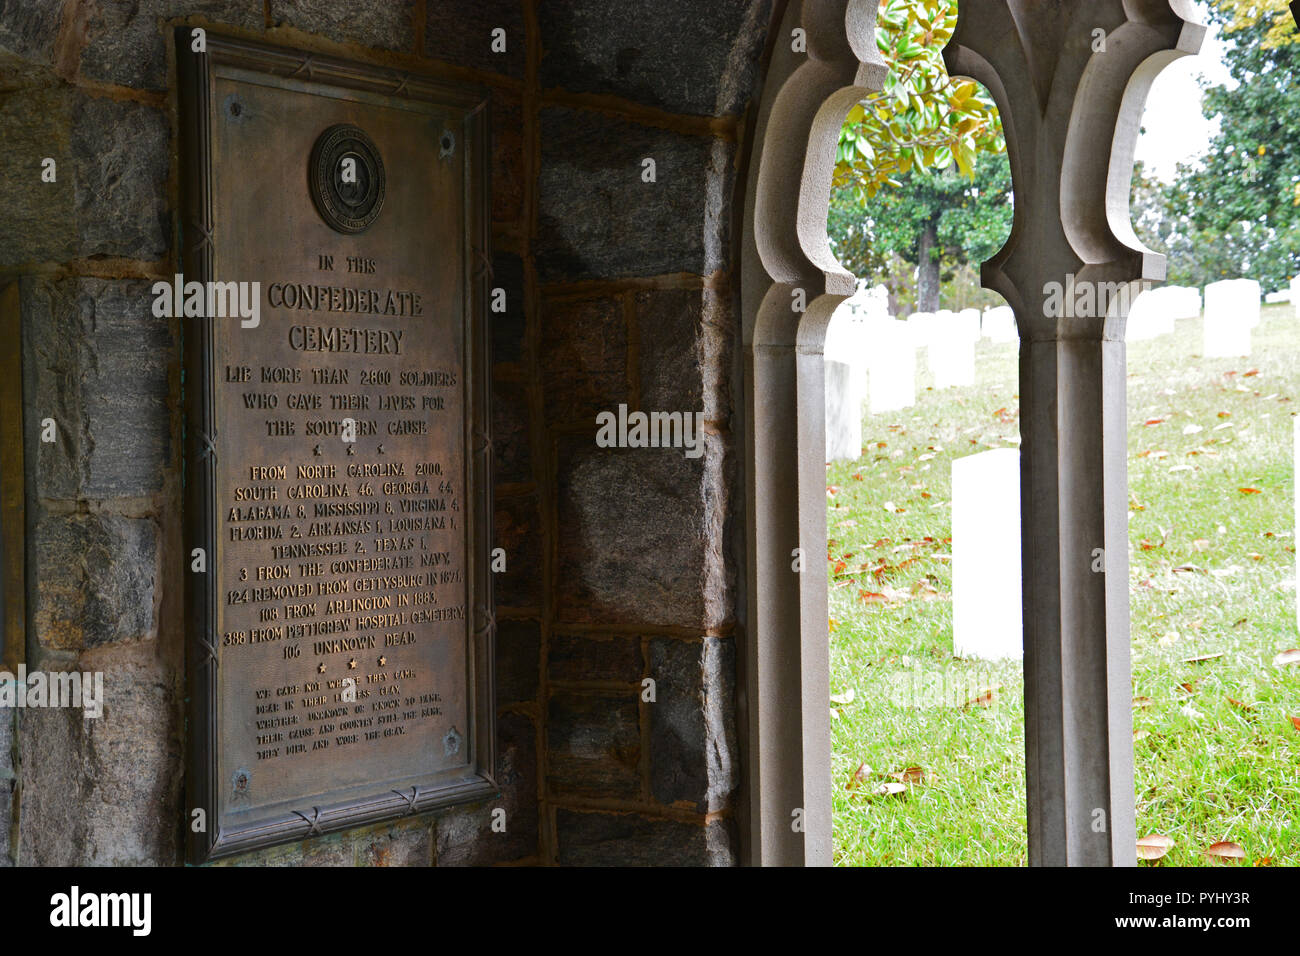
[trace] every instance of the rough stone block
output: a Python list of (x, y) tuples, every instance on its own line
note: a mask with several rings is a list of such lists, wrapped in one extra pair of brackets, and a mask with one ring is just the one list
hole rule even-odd
[[(442, 2), (428, 2), (426, 14), (425, 55), (431, 58), (474, 69), (522, 78), (525, 72), (527, 43), (521, 0), (477, 0), (472, 4)], [(505, 50), (500, 53), (492, 50), (493, 30), (498, 28), (505, 29)]]
[(489, 311), (491, 323), (492, 353), (492, 363), (519, 362), (523, 360), (526, 344), (527, 314), (525, 294), (525, 280), (523, 263), (519, 256), (508, 253), (497, 253), (493, 260), (492, 288), (504, 290), (505, 296), (505, 312)]
[[(498, 719), (498, 753), (497, 776), (501, 789), (500, 797), (478, 804), (454, 808), (439, 817), (435, 824), (437, 866), (480, 866), (534, 857), (538, 852), (537, 757), (535, 728), (531, 720), (521, 715), (507, 714)], [(504, 831), (493, 830), (493, 810), (505, 809)]]
[(592, 635), (568, 635), (558, 634), (552, 636), (548, 648), (548, 673), (551, 681), (600, 681), (638, 683), (642, 678), (644, 669), (640, 637), (623, 635), (602, 636)]
[(273, 0), (272, 7), (273, 26), (287, 25), (337, 41), (371, 47), (409, 52), (414, 49), (415, 40), (413, 29), (414, 0), (387, 0), (381, 3), (366, 4), (363, 12), (353, 5), (332, 0)]
[(706, 290), (660, 290), (637, 293), (635, 302), (639, 336), (639, 370), (642, 408), (648, 410), (703, 411), (707, 420), (726, 420), (731, 412), (730, 376), (734, 330), (728, 301), (714, 291)]
[(495, 602), (498, 607), (537, 608), (541, 603), (542, 570), (541, 551), (543, 536), (537, 502), (534, 497), (501, 498), (496, 504), (494, 528), (496, 539), (495, 547), (501, 547), (506, 551), (507, 571), (494, 576)]
[[(165, 21), (195, 15), (204, 17), (213, 22), (260, 30), (264, 27), (264, 4), (259, 0), (132, 0), (132, 2), (95, 2), (87, 27), (87, 43), (81, 57), (81, 75), (95, 80), (143, 89), (159, 90), (167, 88), (167, 45), (171, 43), (170, 28), (164, 25)], [(283, 0), (275, 0), (278, 8)]]
[(59, 28), (63, 0), (0, 0), (0, 51), (28, 60), (43, 63), (51, 63), (54, 43)]
[(82, 254), (101, 254), (148, 260), (164, 257), (169, 247), (169, 218), (167, 212), (167, 185), (169, 172), (170, 134), (167, 118), (160, 110), (140, 104), (79, 96), (73, 107), (72, 150), (76, 173), (76, 208)]
[(635, 814), (575, 811), (561, 808), (557, 813), (558, 862), (565, 866), (735, 866), (735, 844), (730, 822), (718, 820), (705, 825), (651, 818)]
[(179, 863), (182, 771), (181, 702), (176, 687), (178, 677), (160, 664), (151, 645), (111, 648), (83, 656), (78, 663), (29, 662), (30, 669), (102, 671), (105, 699), (101, 718), (84, 720), (80, 709), (28, 709), (21, 714), (19, 735), (22, 758), (21, 863), (34, 866), (93, 866), (172, 865)]
[(154, 605), (158, 558), (158, 528), (152, 520), (93, 514), (56, 515), (40, 514), (35, 527), (35, 568), (31, 568), (36, 594), (33, 621), (36, 638), (43, 647), (76, 650), (149, 637), (156, 632)]
[(0, 710), (0, 868), (12, 866), (13, 862), (10, 840), (14, 793), (17, 780), (13, 758), (13, 748), (16, 711)]
[(431, 865), (433, 841), (431, 821), (427, 817), (421, 816), (362, 831), (355, 834), (355, 861), (357, 866), (388, 867), (421, 867)]
[(41, 497), (61, 499), (147, 496), (161, 489), (163, 472), (172, 458), (170, 370), (177, 352), (170, 320), (152, 316), (150, 282), (74, 278), (55, 280), (29, 278), (22, 281), (26, 418), (27, 435), (40, 435), (42, 419), (54, 418), (57, 429), (55, 443), (34, 443), (37, 492)]
[(17, 88), (27, 84), (50, 80), (52, 76), (54, 42), (59, 30), (63, 0), (0, 0), (0, 91)]
[[(169, 248), (167, 197), (170, 146), (168, 121), (162, 111), (142, 104), (93, 97), (66, 87), (19, 91), (0, 98), (0, 129), (4, 130), (6, 173), (0, 180), (0, 199), (7, 211), (0, 224), (0, 266), (103, 255), (152, 260), (164, 256)], [(55, 182), (41, 180), (44, 158), (55, 159)]]
[(641, 753), (638, 693), (634, 691), (622, 693), (576, 693), (567, 691), (553, 694), (549, 702), (547, 735), (548, 757), (548, 786), (553, 794), (601, 798), (633, 798), (639, 796), (641, 788), (639, 765)]
[(702, 812), (715, 812), (724, 809), (738, 783), (737, 748), (734, 724), (735, 702), (735, 673), (734, 646), (730, 640), (709, 637), (698, 642), (656, 638), (650, 644), (650, 676), (655, 680), (656, 701), (650, 708), (651, 789), (655, 799), (666, 804), (685, 803)]
[(567, 0), (540, 4), (538, 17), (545, 55), (541, 65), (543, 87), (561, 87), (569, 91), (612, 94), (678, 113), (716, 115), (738, 112), (751, 92), (770, 16), (770, 0), (714, 0), (708, 6), (708, 16), (701, 16), (697, 0), (637, 0), (613, 5), (605, 0)]
[(498, 379), (493, 382), (492, 413), (493, 476), (495, 484), (524, 483), (533, 481), (530, 427), (531, 417), (527, 386), (523, 383)]
[(553, 423), (583, 420), (591, 423), (593, 436), (595, 432), (595, 415), (602, 410), (612, 410), (618, 403), (627, 401), (627, 330), (622, 301), (614, 298), (546, 301), (542, 307), (542, 336), (539, 362), (541, 370), (547, 421)]
[[(0, 266), (47, 261), (65, 261), (77, 254), (76, 196), (76, 165), (68, 159), (71, 121), (68, 93), (62, 89), (32, 89), (0, 96), (0, 120), (5, 158), (4, 175), (0, 176), (0, 207), (6, 211), (0, 218)], [(41, 182), (42, 159), (55, 159), (56, 182)]]
[[(555, 108), (543, 110), (537, 251), (538, 275), (543, 282), (685, 273), (706, 275), (724, 267), (727, 258), (733, 147), (721, 141), (642, 126), (592, 112)], [(655, 183), (643, 182), (644, 159), (655, 160)]]
[(496, 668), (497, 706), (533, 701), (537, 699), (539, 683), (540, 625), (535, 621), (521, 621), (497, 619)]
[(733, 586), (724, 551), (723, 527), (728, 506), (722, 474), (723, 447), (719, 439), (709, 436), (703, 458), (689, 459), (677, 448), (601, 449), (590, 438), (574, 437), (560, 442), (558, 467), (559, 529), (557, 605), (559, 621), (603, 624), (680, 626), (704, 629), (724, 624), (732, 614)]

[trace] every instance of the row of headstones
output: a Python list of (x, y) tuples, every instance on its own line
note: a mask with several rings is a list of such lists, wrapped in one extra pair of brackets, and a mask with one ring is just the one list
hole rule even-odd
[[(872, 415), (907, 408), (916, 403), (917, 350), (925, 348), (936, 389), (972, 386), (975, 379), (975, 345), (982, 336), (997, 344), (1019, 341), (1014, 315), (1010, 307), (956, 312), (916, 313), (903, 322), (890, 316), (883, 287), (854, 295), (831, 323), (826, 342), (826, 432), (828, 460), (857, 459), (861, 452), (862, 407), (865, 402)], [(1240, 279), (1212, 283), (1205, 288), (1203, 356), (1212, 357), (1250, 356), (1252, 330), (1260, 324), (1260, 285), (1256, 280)], [(1196, 288), (1162, 287), (1145, 292), (1134, 301), (1127, 321), (1126, 342), (1142, 341), (1173, 333), (1177, 319), (1198, 317), (1202, 312), (1202, 296)], [(1271, 301), (1291, 300), (1300, 316), (1300, 279), (1292, 280), (1289, 292), (1270, 297)]]

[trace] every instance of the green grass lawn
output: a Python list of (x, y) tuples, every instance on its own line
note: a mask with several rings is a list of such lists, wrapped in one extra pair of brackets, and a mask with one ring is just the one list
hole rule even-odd
[[(1276, 666), (1277, 653), (1300, 645), (1296, 630), (1292, 426), (1300, 369), (1300, 323), (1287, 305), (1265, 308), (1251, 359), (1202, 360), (1200, 320), (1179, 320), (1176, 334), (1129, 347), (1130, 582), (1138, 836), (1160, 833), (1176, 842), (1159, 866), (1211, 864), (1202, 850), (1219, 840), (1238, 843), (1249, 862), (1300, 865), (1300, 727), (1300, 666)], [(835, 860), (840, 865), (1023, 865), (1026, 861), (1023, 689), (1020, 663), (965, 662), (952, 657), (950, 473), (953, 458), (1019, 444), (1016, 346), (979, 345), (976, 387), (935, 392), (922, 357), (916, 407), (865, 419), (862, 459), (828, 467), (831, 664)]]

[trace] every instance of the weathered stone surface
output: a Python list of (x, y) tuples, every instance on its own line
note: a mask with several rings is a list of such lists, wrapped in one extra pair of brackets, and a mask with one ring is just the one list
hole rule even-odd
[(52, 75), (54, 41), (58, 33), (61, 15), (62, 0), (0, 0), (0, 90), (13, 88)]
[(557, 603), (560, 621), (631, 625), (659, 625), (704, 628), (722, 625), (731, 615), (732, 582), (724, 551), (723, 528), (727, 506), (721, 473), (723, 453), (719, 439), (709, 436), (704, 457), (691, 459), (679, 448), (600, 449), (591, 438), (570, 438), (559, 443), (559, 528)]
[(640, 637), (621, 635), (604, 636), (556, 634), (551, 637), (548, 649), (548, 672), (551, 681), (612, 681), (632, 683), (641, 681), (643, 674), (643, 667)]
[[(497, 776), (501, 789), (500, 797), (482, 803), (455, 808), (438, 817), (436, 824), (436, 862), (438, 866), (480, 866), (529, 858), (538, 855), (537, 757), (535, 724), (528, 718), (517, 714), (506, 714), (499, 717)], [(504, 831), (493, 828), (494, 810), (505, 810)]]
[(493, 475), (495, 484), (524, 483), (533, 481), (530, 432), (530, 404), (526, 384), (515, 381), (495, 379), (492, 388), (492, 425)]
[[(43, 261), (62, 262), (75, 256), (110, 255), (151, 260), (164, 256), (169, 247), (167, 201), (169, 166), (169, 130), (163, 112), (145, 105), (93, 97), (65, 87), (19, 91), (0, 96), (0, 129), (4, 130), (7, 175), (0, 177), (0, 197), (7, 214), (0, 218), (0, 266)], [(43, 159), (55, 159), (55, 182), (42, 182)]]
[[(77, 254), (76, 197), (75, 165), (68, 160), (71, 123), (67, 92), (57, 89), (35, 89), (0, 95), (0, 128), (3, 132), (6, 174), (0, 177), (0, 207), (6, 211), (0, 218), (0, 266), (47, 261), (63, 261)], [(43, 158), (55, 159), (56, 182), (41, 182)]]
[(13, 758), (14, 729), (16, 711), (0, 710), (0, 868), (12, 866), (13, 862), (10, 840), (14, 793), (17, 780)]
[(343, 831), (294, 843), (284, 844), (216, 861), (208, 865), (215, 867), (244, 866), (280, 867), (339, 867), (355, 865), (356, 847), (354, 831)]
[(539, 683), (540, 626), (537, 621), (522, 621), (497, 619), (496, 668), (497, 706), (533, 701), (537, 699)]
[(639, 335), (639, 371), (642, 409), (672, 411), (703, 411), (708, 421), (726, 420), (731, 412), (730, 373), (732, 365), (731, 345), (735, 334), (728, 300), (714, 291), (706, 290), (657, 290), (638, 293), (635, 301)]
[(729, 866), (735, 864), (734, 839), (729, 821), (717, 821), (704, 825), (650, 818), (635, 814), (573, 811), (561, 808), (557, 813), (558, 861), (563, 865), (590, 866)]
[(708, 637), (699, 642), (656, 638), (649, 644), (650, 676), (655, 680), (656, 700), (650, 710), (651, 791), (655, 799), (666, 804), (685, 803), (704, 813), (724, 810), (738, 782), (737, 749), (734, 724), (735, 710), (735, 674), (734, 647), (731, 640)]
[(167, 185), (169, 171), (170, 133), (167, 119), (161, 111), (145, 105), (82, 96), (73, 105), (71, 145), (76, 174), (76, 209), (82, 254), (102, 254), (149, 260), (163, 257), (169, 248)]
[(492, 219), (498, 223), (516, 223), (523, 215), (524, 185), (526, 177), (523, 133), (524, 115), (520, 101), (495, 93), (492, 105)]
[(30, 567), (36, 594), (32, 626), (42, 647), (75, 650), (125, 641), (137, 641), (156, 633), (154, 605), (158, 557), (158, 527), (152, 520), (120, 517), (106, 514), (77, 514), (61, 515), (45, 513), (38, 516), (35, 530), (34, 567)]
[(423, 816), (357, 832), (355, 840), (355, 861), (357, 866), (391, 867), (418, 867), (431, 865), (433, 841), (430, 821)]
[(500, 607), (528, 608), (540, 606), (542, 598), (541, 544), (543, 539), (538, 504), (534, 497), (501, 498), (496, 505), (494, 528), (496, 539), (495, 545), (506, 551), (507, 571), (494, 575), (495, 603)]
[[(525, 70), (527, 49), (524, 17), (520, 0), (477, 0), (471, 4), (437, 2), (429, 3), (426, 13), (425, 56), (460, 66), (522, 78)], [(498, 27), (506, 31), (504, 52), (492, 52), (493, 31)]]
[(22, 763), (20, 862), (34, 866), (88, 866), (173, 865), (179, 861), (182, 771), (181, 706), (175, 685), (178, 677), (160, 664), (152, 645), (110, 648), (60, 663), (51, 658), (29, 664), (29, 669), (102, 671), (105, 699), (100, 719), (84, 719), (80, 709), (31, 709), (23, 711), (19, 728)]
[(627, 330), (622, 301), (613, 297), (582, 300), (563, 299), (543, 302), (541, 315), (542, 332), (539, 361), (542, 377), (547, 422), (553, 423), (586, 420), (595, 434), (595, 414), (627, 401)]
[(169, 370), (176, 359), (176, 345), (169, 319), (153, 317), (149, 282), (74, 278), (55, 280), (24, 278), (21, 289), (24, 336), (24, 386), (27, 435), (40, 435), (42, 420), (53, 417), (57, 430), (55, 443), (33, 443), (38, 452), (33, 463), (37, 493), (44, 498), (99, 498), (147, 496), (160, 490), (163, 470), (172, 458)]
[[(722, 141), (646, 127), (592, 112), (554, 108), (542, 111), (542, 153), (539, 179), (538, 270), (541, 282), (686, 273), (706, 275), (724, 267), (726, 259), (733, 148)], [(643, 182), (643, 159), (654, 159), (656, 182)]]
[(386, 0), (382, 3), (369, 3), (361, 10), (352, 4), (340, 3), (335, 0), (273, 0), (272, 9), (273, 26), (288, 25), (338, 41), (393, 50), (410, 51), (414, 50), (413, 16), (414, 0)]
[(491, 282), (493, 289), (502, 289), (505, 294), (505, 311), (499, 312), (489, 310), (491, 325), (493, 363), (519, 362), (523, 360), (526, 343), (526, 318), (525, 283), (523, 263), (519, 256), (508, 253), (497, 253), (493, 260), (493, 274)]
[(545, 52), (540, 69), (543, 87), (561, 87), (570, 91), (613, 94), (674, 112), (712, 115), (738, 112), (751, 93), (770, 16), (771, 0), (712, 0), (704, 17), (696, 0), (639, 0), (615, 4), (602, 0), (568, 0), (540, 4), (538, 17)]
[(547, 734), (548, 750), (548, 784), (551, 792), (560, 795), (606, 798), (631, 798), (639, 795), (641, 788), (639, 765), (641, 749), (637, 692), (614, 693), (610, 692), (578, 693), (565, 691), (553, 694), (549, 702)]
[(260, 30), (265, 26), (262, 0), (133, 0), (133, 2), (97, 2), (87, 26), (87, 43), (81, 57), (81, 73), (88, 78), (143, 89), (165, 89), (167, 85), (167, 45), (171, 43), (170, 29), (163, 22), (197, 14), (213, 22)]

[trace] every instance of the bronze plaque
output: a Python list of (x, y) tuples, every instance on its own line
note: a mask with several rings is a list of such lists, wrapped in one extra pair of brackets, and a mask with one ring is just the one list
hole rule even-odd
[(189, 807), (190, 857), (199, 861), (493, 794), (492, 607), (488, 569), (490, 477), (485, 316), (486, 102), (483, 93), (389, 70), (207, 34), (205, 53), (192, 53), (189, 28), (177, 33), (185, 199), (181, 276), (154, 289), (184, 319), (189, 661), (191, 699)]

